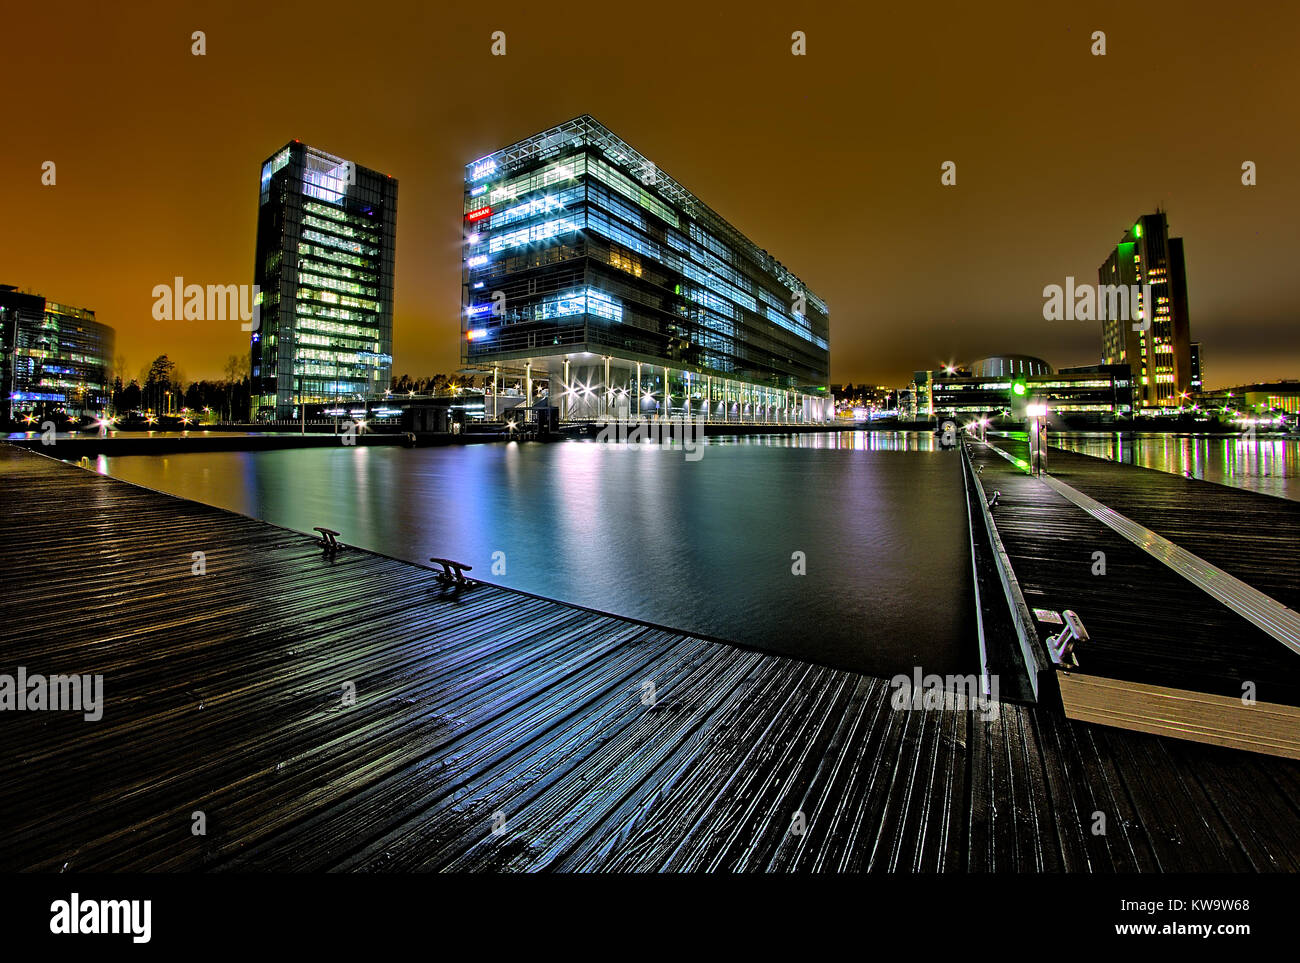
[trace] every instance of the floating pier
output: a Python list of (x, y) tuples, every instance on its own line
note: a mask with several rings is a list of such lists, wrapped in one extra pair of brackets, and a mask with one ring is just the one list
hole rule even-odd
[(1076, 648), (1078, 666), (1051, 666), (1066, 713), (1072, 718), (1300, 759), (1300, 621), (1293, 606), (1300, 598), (1300, 504), (1266, 495), (1051, 449), (1047, 475), (1030, 477), (1026, 442), (1002, 437), (969, 445), (969, 457), (986, 489), (997, 487), (1003, 494), (992, 516), (1027, 607), (1036, 613), (1037, 641), (1061, 629), (1060, 613), (1074, 610), (1087, 628), (1088, 640)]

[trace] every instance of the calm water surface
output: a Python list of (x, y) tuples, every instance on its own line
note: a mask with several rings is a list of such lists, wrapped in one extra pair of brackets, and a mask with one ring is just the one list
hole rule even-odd
[[(610, 612), (872, 673), (977, 671), (969, 550), (958, 456), (935, 451), (928, 435), (859, 433), (709, 441), (698, 461), (687, 461), (680, 450), (585, 443), (477, 445), (422, 449), (348, 447), (251, 453), (233, 452), (99, 458), (96, 468), (105, 474), (304, 531), (318, 524), (338, 529), (343, 541), (416, 562), (440, 555), (464, 561), (488, 581)], [(806, 556), (806, 576), (791, 574), (795, 552)], [(492, 573), (495, 552), (504, 552), (505, 574)]]
[(1243, 488), (1300, 501), (1300, 439), (1257, 435), (1253, 441), (1240, 436), (1181, 435), (1158, 433), (1066, 433), (1052, 434), (1051, 444), (1073, 451)]

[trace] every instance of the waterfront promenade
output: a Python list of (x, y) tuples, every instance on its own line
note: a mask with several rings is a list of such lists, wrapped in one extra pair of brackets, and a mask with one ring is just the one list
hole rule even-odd
[(689, 636), (481, 584), (460, 593), (437, 584), (427, 569), (345, 546), (331, 558), (307, 535), (100, 476), (8, 445), (0, 445), (0, 532), (7, 607), (0, 631), (0, 672), (103, 673), (106, 709), (98, 722), (59, 712), (0, 712), (0, 868), (38, 870), (885, 870), (960, 871), (1299, 870), (1300, 762), (1071, 721), (1045, 700), (1037, 706), (1005, 705), (990, 719), (979, 709), (894, 710), (887, 680)]

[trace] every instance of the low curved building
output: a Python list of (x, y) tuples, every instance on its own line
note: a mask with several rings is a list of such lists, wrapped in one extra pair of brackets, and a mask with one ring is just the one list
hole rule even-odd
[(1009, 354), (986, 357), (973, 362), (968, 366), (972, 377), (977, 378), (1008, 378), (1031, 377), (1054, 374), (1053, 369), (1046, 361), (1032, 356), (1017, 354)]

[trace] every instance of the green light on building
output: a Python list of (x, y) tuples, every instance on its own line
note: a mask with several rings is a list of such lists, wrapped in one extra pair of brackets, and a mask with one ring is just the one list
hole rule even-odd
[(1013, 393), (1019, 396), (1022, 396), (1026, 394), (1027, 388), (1026, 383), (1022, 382), (1015, 382), (1012, 387)]
[(1140, 222), (1135, 224), (1133, 233), (1135, 237), (1140, 238), (1142, 235), (1142, 231)]

